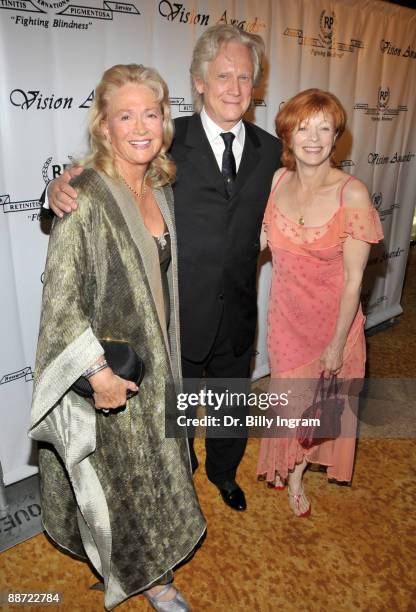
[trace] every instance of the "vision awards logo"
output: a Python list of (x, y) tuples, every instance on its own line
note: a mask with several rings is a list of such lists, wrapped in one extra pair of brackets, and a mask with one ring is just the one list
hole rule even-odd
[(104, 0), (100, 6), (82, 6), (78, 4), (72, 4), (70, 0), (0, 0), (0, 9), (14, 11), (10, 16), (11, 21), (17, 26), (28, 27), (36, 27), (87, 30), (93, 25), (93, 20), (103, 20), (112, 21), (117, 13), (127, 14), (131, 16), (140, 16), (140, 12), (134, 4)]
[(376, 152), (372, 152), (368, 154), (367, 162), (371, 165), (382, 165), (389, 164), (404, 163), (411, 162), (416, 155), (415, 153), (411, 152), (400, 154), (396, 151), (392, 156), (384, 155), (380, 153)]
[(206, 27), (215, 24), (225, 24), (232, 25), (248, 32), (255, 33), (259, 33), (266, 27), (266, 23), (260, 21), (258, 17), (236, 16), (224, 10), (222, 14), (218, 17), (208, 13), (199, 13), (194, 8), (190, 8), (183, 3), (171, 2), (168, 0), (161, 0), (158, 5), (159, 15), (168, 21), (190, 26), (202, 26)]
[(221, 16), (216, 22), (216, 24), (225, 24), (232, 25), (250, 33), (259, 33), (267, 27), (265, 23), (259, 20), (257, 16), (255, 17), (241, 17), (230, 16), (225, 9)]
[(407, 112), (407, 105), (399, 104), (396, 106), (391, 106), (390, 103), (391, 91), (389, 86), (380, 86), (377, 91), (377, 95), (374, 99), (373, 106), (366, 102), (359, 102), (354, 105), (354, 110), (363, 111), (365, 115), (370, 117), (374, 121), (391, 121), (397, 117), (402, 112)]
[(416, 51), (410, 44), (405, 48), (397, 46), (395, 45), (397, 44), (389, 40), (382, 39), (380, 43), (380, 50), (382, 54), (406, 58), (411, 59), (416, 59)]
[(17, 371), (3, 375), (0, 381), (0, 385), (1, 385), (18, 380), (24, 378), (25, 382), (29, 382), (33, 380), (33, 373), (31, 367), (27, 366)]
[(400, 209), (400, 203), (393, 203), (386, 206), (385, 203), (383, 207), (383, 196), (382, 192), (376, 192), (371, 195), (371, 199), (379, 215), (382, 222), (393, 214), (394, 210)]
[(401, 247), (397, 247), (390, 251), (384, 251), (381, 255), (377, 255), (369, 258), (367, 266), (370, 266), (378, 264), (383, 264), (392, 261), (397, 260), (405, 254), (405, 249)]
[(81, 108), (89, 109), (94, 98), (94, 89), (86, 97), (76, 102), (73, 96), (63, 96), (55, 93), (43, 92), (39, 90), (25, 90), (17, 88), (10, 92), (9, 99), (12, 105), (23, 110), (68, 110), (73, 108), (74, 104)]
[(169, 21), (176, 21), (182, 24), (207, 26), (209, 25), (210, 14), (197, 13), (193, 8), (189, 10), (183, 3), (172, 3), (167, 0), (161, 0), (158, 6), (159, 14)]
[(327, 58), (342, 58), (345, 53), (353, 53), (365, 47), (360, 39), (350, 38), (349, 41), (341, 41), (337, 31), (338, 24), (336, 14), (332, 11), (323, 10), (320, 14), (316, 32), (306, 32), (302, 29), (294, 27), (288, 27), (284, 30), (283, 35), (297, 40), (298, 45), (307, 47), (311, 47), (311, 55)]

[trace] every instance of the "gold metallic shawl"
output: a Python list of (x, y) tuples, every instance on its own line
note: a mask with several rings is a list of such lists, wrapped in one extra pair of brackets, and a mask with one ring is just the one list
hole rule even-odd
[[(187, 440), (165, 438), (165, 415), (176, 412), (176, 392), (180, 384), (179, 339), (176, 236), (173, 217), (173, 202), (170, 187), (153, 191), (171, 236), (172, 261), (169, 271), (170, 302), (171, 312), (169, 332), (166, 328), (162, 286), (156, 245), (144, 225), (131, 194), (121, 185), (89, 168), (72, 182), (78, 193), (79, 210), (56, 221), (51, 234), (46, 265), (40, 330), (36, 362), (30, 436), (41, 442), (40, 463), (43, 521), (46, 530), (59, 545), (75, 554), (88, 558), (105, 580), (105, 606), (110, 609), (131, 595), (144, 589), (189, 555), (206, 529), (193, 486)], [(106, 416), (93, 408), (93, 404), (70, 391), (71, 385), (102, 352), (99, 337), (111, 337), (128, 341), (145, 361), (146, 374), (138, 395), (127, 402), (127, 409)]]

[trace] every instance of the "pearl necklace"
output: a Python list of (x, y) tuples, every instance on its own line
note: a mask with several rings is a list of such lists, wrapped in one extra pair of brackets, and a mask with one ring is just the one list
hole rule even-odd
[(128, 188), (139, 200), (143, 199), (147, 192), (147, 186), (145, 182), (144, 180), (142, 184), (141, 190), (140, 192), (136, 191), (133, 187), (131, 187), (124, 177), (120, 174), (118, 174), (118, 175), (122, 180)]

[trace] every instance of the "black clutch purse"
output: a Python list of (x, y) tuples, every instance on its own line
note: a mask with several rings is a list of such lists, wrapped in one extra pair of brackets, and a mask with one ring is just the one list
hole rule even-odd
[[(100, 340), (100, 344), (102, 345), (107, 363), (114, 373), (125, 380), (134, 381), (138, 387), (143, 379), (145, 372), (144, 362), (137, 354), (128, 342), (117, 340)], [(94, 393), (92, 386), (87, 378), (82, 376), (76, 380), (71, 389), (79, 395), (86, 398), (92, 398)], [(133, 397), (138, 392), (127, 390), (127, 399)]]

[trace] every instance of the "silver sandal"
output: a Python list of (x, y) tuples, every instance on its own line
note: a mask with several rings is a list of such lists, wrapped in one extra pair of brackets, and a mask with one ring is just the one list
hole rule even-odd
[[(142, 594), (147, 598), (149, 602), (156, 611), (161, 612), (190, 612), (191, 609), (186, 601), (181, 594), (172, 584), (167, 584), (161, 591), (154, 595), (150, 595), (147, 591)], [(160, 601), (160, 597), (166, 594), (172, 587), (176, 591), (176, 595), (170, 600), (166, 601)]]

